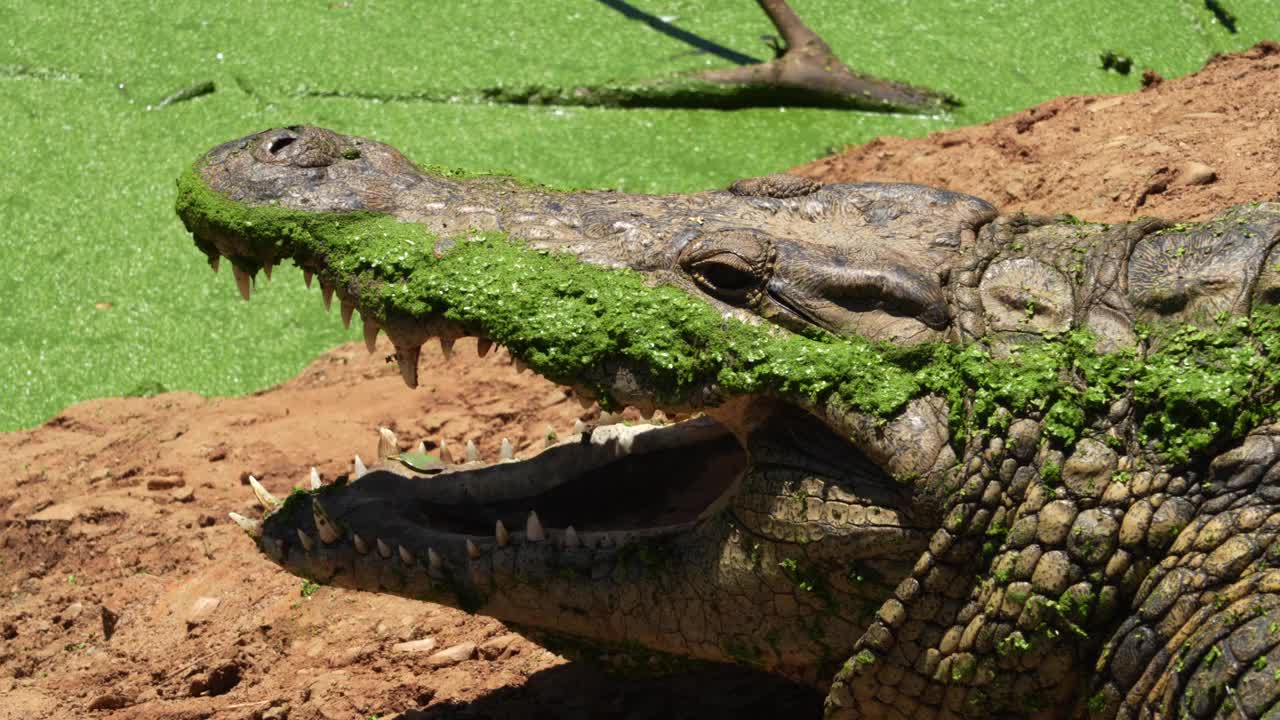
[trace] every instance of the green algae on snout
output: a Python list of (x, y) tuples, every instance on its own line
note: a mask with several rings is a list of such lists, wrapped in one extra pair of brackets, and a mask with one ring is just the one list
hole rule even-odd
[(251, 272), (264, 260), (290, 258), (320, 271), (323, 281), (356, 292), (361, 313), (378, 320), (443, 316), (504, 346), (542, 375), (558, 382), (592, 386), (609, 405), (606, 368), (624, 366), (641, 377), (659, 402), (682, 402), (710, 387), (720, 395), (763, 394), (819, 405), (829, 403), (886, 419), (917, 397), (934, 393), (948, 399), (954, 442), (976, 433), (1001, 430), (1010, 417), (1037, 415), (1043, 419), (1047, 437), (1070, 447), (1114, 402), (1131, 394), (1138, 416), (1138, 442), (1150, 443), (1175, 463), (1240, 435), (1280, 411), (1280, 313), (1272, 307), (1207, 328), (1170, 330), (1156, 351), (1141, 359), (1134, 351), (1099, 354), (1089, 333), (1075, 331), (1016, 348), (1006, 357), (994, 358), (982, 344), (929, 344), (907, 348), (816, 331), (806, 336), (724, 317), (715, 308), (676, 286), (651, 285), (639, 272), (590, 265), (567, 253), (531, 250), (499, 233), (479, 233), (440, 240), (421, 226), (376, 213), (319, 213), (236, 203), (209, 189), (194, 167), (178, 178), (177, 211), (199, 242), (217, 236), (236, 250), (231, 260)]

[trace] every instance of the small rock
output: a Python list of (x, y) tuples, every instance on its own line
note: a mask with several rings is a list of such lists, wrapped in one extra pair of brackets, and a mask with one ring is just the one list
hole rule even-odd
[(174, 502), (183, 503), (189, 503), (194, 501), (194, 489), (189, 487), (182, 487), (177, 489), (171, 494), (171, 498)]
[(216, 524), (217, 520), (213, 515), (207, 514), (202, 514), (198, 521), (198, 526), (202, 528), (211, 527)]
[(18, 636), (16, 624), (12, 622), (5, 622), (0, 629), (0, 639), (10, 640)]
[(286, 720), (288, 716), (288, 705), (279, 705), (266, 709), (260, 716), (261, 720)]
[(392, 646), (392, 650), (396, 652), (407, 653), (422, 653), (429, 652), (435, 648), (437, 642), (432, 638), (424, 638), (417, 640), (398, 643)]
[(119, 620), (119, 614), (105, 605), (101, 607), (101, 620), (104, 639), (109, 641), (113, 635)]
[(211, 597), (203, 596), (198, 598), (194, 601), (190, 610), (186, 621), (189, 629), (203, 622), (216, 611), (221, 601), (221, 597)]
[(132, 699), (128, 696), (122, 693), (115, 691), (109, 691), (109, 692), (99, 695), (89, 702), (87, 709), (91, 711), (120, 709), (128, 706), (132, 704)]
[(1177, 178), (1180, 185), (1194, 186), (1199, 185), (1205, 185), (1213, 183), (1217, 178), (1215, 170), (1209, 166), (1198, 162), (1192, 161), (1186, 163), (1180, 167)]
[(475, 642), (464, 642), (436, 653), (427, 659), (428, 664), (433, 667), (444, 667), (454, 665), (471, 659), (475, 654), (477, 648)]
[(508, 633), (490, 639), (479, 645), (478, 650), (481, 656), (489, 660), (494, 660), (499, 658), (510, 652), (514, 644), (521, 639), (519, 635), (512, 633)]
[(146, 488), (153, 491), (174, 489), (185, 485), (185, 480), (180, 477), (155, 477), (147, 479)]
[(220, 445), (210, 448), (206, 455), (206, 459), (210, 462), (215, 462), (220, 461), (226, 458), (228, 453), (226, 446), (220, 444)]
[(41, 510), (33, 515), (28, 516), (27, 520), (35, 522), (44, 522), (67, 521), (75, 519), (79, 513), (79, 508), (69, 504), (55, 504)]
[(59, 619), (60, 623), (64, 628), (68, 628), (74, 624), (83, 611), (83, 605), (78, 602), (74, 602), (61, 612)]

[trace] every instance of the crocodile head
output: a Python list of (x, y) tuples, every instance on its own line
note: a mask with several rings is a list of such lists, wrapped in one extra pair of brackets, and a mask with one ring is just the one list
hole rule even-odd
[[(531, 457), (484, 463), (469, 455), (434, 463), (384, 431), (377, 463), (344, 480), (277, 500), (255, 485), (268, 512), (263, 521), (238, 519), (266, 554), (293, 573), (336, 585), (425, 599), (492, 615), (588, 654), (652, 661), (648, 654), (745, 663), (807, 681), (826, 683), (839, 668), (844, 707), (859, 675), (886, 657), (907, 667), (993, 590), (973, 579), (1020, 554), (1008, 531), (1030, 500), (1030, 478), (1050, 475), (1073, 446), (1090, 455), (1068, 469), (1107, 478), (1135, 467), (1111, 448), (1146, 453), (1139, 404), (1175, 451), (1193, 452), (1221, 440), (1238, 406), (1215, 406), (1203, 417), (1133, 392), (1146, 368), (1130, 361), (1151, 345), (1134, 323), (1178, 325), (1246, 307), (1269, 288), (1265, 260), (1280, 226), (1276, 209), (1156, 235), (1158, 220), (1108, 227), (1062, 218), (1002, 218), (977, 198), (915, 185), (819, 185), (779, 176), (737, 182), (730, 190), (671, 196), (556, 191), (511, 180), (420, 168), (385, 144), (304, 126), (266, 131), (215, 147), (179, 180), (178, 213), (213, 266), (229, 258), (246, 300), (255, 273), (290, 258), (341, 302), (344, 321), (358, 309), (369, 341), (386, 332), (407, 386), (418, 384), (420, 346), (434, 337), (447, 349), (462, 335), (505, 346), (517, 361), (607, 408), (661, 412), (680, 421), (587, 426)], [(1118, 521), (1110, 515), (1080, 531), (1095, 549), (1061, 580), (1080, 579), (1114, 547)], [(1009, 685), (1000, 697), (1013, 708), (1042, 696), (1043, 685)], [(926, 681), (971, 683), (973, 654)], [(1176, 247), (1208, 248), (1219, 263), (1182, 263)], [(1196, 422), (1212, 427), (1177, 446), (1176, 430)]]

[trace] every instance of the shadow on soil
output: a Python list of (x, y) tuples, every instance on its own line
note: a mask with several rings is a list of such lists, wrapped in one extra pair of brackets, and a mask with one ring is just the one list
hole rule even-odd
[(579, 663), (570, 663), (533, 674), (522, 687), (503, 688), (469, 703), (445, 703), (399, 715), (405, 720), (544, 720), (604, 718), (623, 720), (740, 720), (745, 717), (820, 717), (824, 697), (817, 690), (755, 671), (728, 666), (715, 666), (663, 677), (619, 678)]

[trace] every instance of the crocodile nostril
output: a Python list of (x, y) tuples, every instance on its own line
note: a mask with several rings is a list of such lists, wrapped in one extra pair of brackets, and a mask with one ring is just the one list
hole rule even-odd
[(273, 155), (274, 155), (295, 142), (298, 138), (291, 136), (283, 136), (272, 141), (267, 151)]

